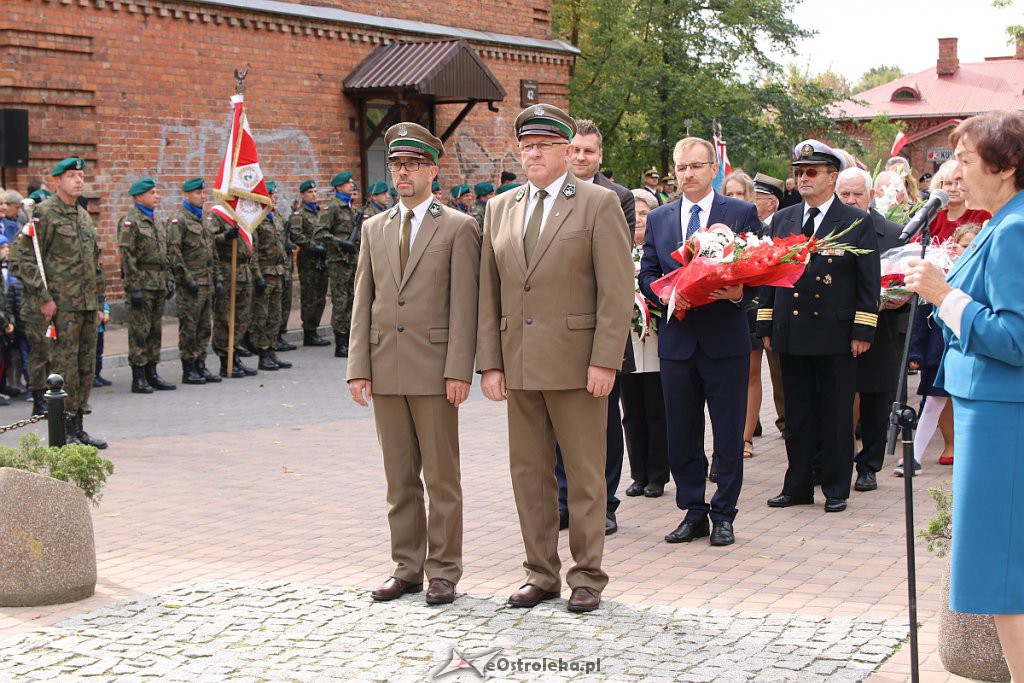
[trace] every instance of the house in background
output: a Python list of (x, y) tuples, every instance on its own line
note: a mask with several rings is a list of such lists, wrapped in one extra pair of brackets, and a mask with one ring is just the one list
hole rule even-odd
[(894, 80), (888, 83), (857, 94), (833, 108), (832, 116), (844, 132), (865, 141), (869, 138), (864, 129), (864, 123), (885, 114), (892, 120), (903, 122), (906, 142), (899, 154), (909, 159), (916, 175), (933, 172), (954, 153), (947, 139), (952, 128), (965, 118), (992, 110), (1024, 110), (1024, 43), (1018, 42), (1014, 56), (988, 57), (984, 62), (961, 64), (957, 54), (957, 38), (940, 38), (938, 56), (935, 67)]

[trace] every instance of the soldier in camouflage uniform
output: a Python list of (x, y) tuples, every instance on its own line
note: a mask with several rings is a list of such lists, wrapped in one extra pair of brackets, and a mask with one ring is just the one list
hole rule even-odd
[(474, 185), (474, 193), (476, 196), (476, 200), (470, 210), (470, 214), (475, 218), (478, 223), (481, 239), (483, 235), (483, 227), (486, 208), (486, 204), (490, 198), (494, 196), (495, 190), (493, 183), (487, 182), (481, 182)]
[(353, 299), (355, 271), (359, 246), (354, 243), (358, 213), (351, 205), (352, 173), (346, 171), (337, 174), (332, 181), (335, 192), (335, 196), (321, 213), (314, 240), (327, 248), (326, 262), (329, 275), (332, 306), (331, 322), (335, 339), (335, 357), (348, 357), (349, 329)]
[[(108, 446), (104, 440), (90, 436), (83, 428), (83, 415), (91, 411), (89, 400), (95, 369), (95, 353), (99, 315), (104, 298), (104, 280), (95, 228), (87, 211), (75, 203), (83, 191), (85, 162), (82, 158), (72, 157), (58, 163), (52, 173), (56, 186), (56, 195), (34, 209), (31, 231), (19, 233), (18, 248), (11, 270), (23, 281), (25, 296), (24, 310), (36, 305), (47, 323), (54, 322), (58, 340), (52, 349), (52, 370), (64, 377), (64, 389), (67, 393), (65, 423), (69, 443), (84, 443), (102, 449)], [(31, 234), (34, 230), (45, 274), (37, 266), (35, 246)]]
[(314, 237), (317, 227), (320, 207), (317, 201), (316, 182), (310, 179), (301, 183), (299, 187), (302, 202), (298, 210), (293, 213), (290, 220), (290, 239), (299, 249), (297, 260), (300, 283), (300, 302), (304, 346), (328, 346), (330, 342), (320, 337), (317, 333), (326, 303), (326, 295), (328, 287), (328, 273), (325, 261), (326, 249), (323, 245), (317, 243)]
[(220, 214), (211, 211), (206, 214), (207, 227), (214, 236), (218, 277), (223, 284), (221, 293), (214, 298), (214, 326), (212, 340), (213, 349), (220, 359), (220, 377), (229, 377), (227, 361), (229, 330), (231, 263), (232, 244), (237, 242), (236, 271), (235, 281), (236, 293), (234, 324), (234, 351), (230, 377), (235, 378), (256, 375), (257, 370), (243, 364), (238, 353), (251, 321), (252, 305), (254, 290), (262, 293), (266, 285), (260, 274), (258, 265), (251, 247), (244, 239), (240, 239), (238, 226), (230, 225)]
[(164, 381), (157, 372), (161, 346), (162, 318), (166, 300), (173, 296), (174, 288), (167, 266), (166, 235), (163, 228), (154, 219), (154, 212), (160, 198), (153, 178), (143, 178), (132, 184), (128, 192), (136, 203), (118, 222), (118, 234), (123, 282), (128, 305), (129, 359), (132, 370), (132, 392), (149, 394), (155, 390), (175, 390), (176, 386)]
[(362, 209), (360, 221), (364, 221), (369, 218), (377, 214), (387, 210), (388, 194), (388, 187), (386, 183), (382, 181), (378, 181), (370, 184), (368, 188), (368, 200), (366, 204)]
[(285, 208), (275, 209), (275, 215), (281, 216), (284, 226), (284, 244), (287, 258), (286, 265), (286, 271), (282, 281), (281, 310), (278, 334), (274, 347), (275, 352), (283, 352), (297, 350), (296, 346), (287, 341), (286, 336), (288, 329), (288, 323), (292, 308), (292, 302), (293, 280), (295, 268), (295, 253), (298, 248), (290, 239), (291, 226), (290, 219), (283, 219), (289, 213)]
[[(44, 398), (46, 387), (45, 382), (51, 371), (52, 340), (47, 337), (48, 323), (40, 311), (41, 307), (45, 301), (40, 297), (38, 292), (32, 292), (24, 287), (20, 314), (23, 328), (29, 347), (28, 370), (28, 386), (32, 399), (32, 415), (46, 415), (47, 405)], [(34, 251), (25, 256), (19, 253), (26, 249), (32, 249), (32, 239), (20, 239), (16, 235), (9, 259), (11, 271), (15, 271), (14, 265), (21, 258), (28, 258), (34, 260)], [(43, 203), (48, 199), (43, 199), (34, 207), (35, 215), (41, 215)]]
[(254, 296), (250, 336), (259, 356), (259, 369), (272, 371), (292, 367), (291, 363), (279, 359), (275, 354), (274, 347), (280, 325), (281, 297), (284, 279), (287, 275), (289, 257), (286, 251), (284, 242), (285, 222), (277, 213), (276, 183), (272, 181), (266, 184), (272, 200), (272, 209), (264, 218), (254, 233), (254, 246), (260, 271), (266, 285), (263, 292)]
[(212, 232), (203, 220), (203, 208), (206, 198), (204, 179), (192, 177), (182, 185), (183, 201), (177, 213), (167, 222), (168, 263), (177, 286), (179, 328), (179, 350), (182, 367), (182, 383), (197, 385), (220, 382), (221, 378), (207, 370), (205, 363), (206, 351), (211, 337), (214, 294), (222, 288), (216, 265)]

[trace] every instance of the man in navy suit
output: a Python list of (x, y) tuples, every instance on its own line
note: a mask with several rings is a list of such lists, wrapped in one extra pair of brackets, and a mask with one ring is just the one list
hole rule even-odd
[(780, 353), (785, 398), (787, 470), (781, 494), (766, 501), (771, 508), (813, 504), (815, 462), (820, 462), (820, 484), (826, 499), (825, 512), (841, 512), (847, 508), (854, 461), (853, 403), (856, 386), (856, 358), (871, 349), (878, 322), (880, 290), (880, 266), (877, 237), (870, 215), (844, 203), (834, 193), (843, 162), (834, 150), (813, 138), (796, 145), (791, 163), (802, 202), (777, 212), (772, 221), (772, 237), (801, 234), (820, 238), (849, 229), (841, 241), (866, 251), (862, 255), (836, 250), (821, 250), (811, 256), (804, 272), (793, 288), (765, 287), (760, 298), (756, 334), (764, 340), (765, 348)]
[[(687, 310), (682, 322), (667, 312), (659, 329), (659, 353), (668, 429), (669, 465), (677, 488), (676, 505), (687, 512), (681, 524), (665, 538), (668, 543), (687, 542), (710, 535), (710, 545), (728, 545), (734, 542), (733, 523), (742, 482), (742, 444), (751, 344), (741, 285), (715, 291), (710, 304), (694, 308), (683, 298), (677, 297), (676, 307)], [(682, 193), (680, 200), (655, 209), (648, 216), (644, 252), (638, 278), (642, 291), (652, 300), (658, 300), (651, 289), (652, 282), (681, 265), (670, 256), (694, 232), (720, 222), (737, 232), (760, 233), (761, 225), (755, 205), (723, 196), (711, 188), (719, 167), (712, 144), (703, 139), (688, 137), (677, 142), (673, 155), (677, 180)], [(709, 504), (705, 501), (704, 408), (706, 402), (712, 423), (714, 450), (717, 456), (717, 490)]]

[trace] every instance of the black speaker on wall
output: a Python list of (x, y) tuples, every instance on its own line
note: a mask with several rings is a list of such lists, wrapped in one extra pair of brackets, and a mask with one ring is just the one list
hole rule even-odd
[(28, 110), (20, 109), (0, 109), (0, 167), (8, 168), (19, 167), (27, 167), (29, 163), (29, 145)]

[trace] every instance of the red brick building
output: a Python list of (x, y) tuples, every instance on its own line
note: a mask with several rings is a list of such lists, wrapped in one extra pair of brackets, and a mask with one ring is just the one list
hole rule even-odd
[(994, 110), (1024, 110), (1024, 43), (1018, 43), (1014, 56), (986, 58), (985, 62), (960, 64), (957, 53), (957, 38), (940, 38), (936, 67), (910, 75), (853, 96), (858, 102), (847, 100), (833, 109), (833, 116), (845, 132), (865, 140), (862, 124), (884, 113), (893, 120), (903, 122), (909, 141), (900, 153), (910, 160), (915, 173), (933, 172), (953, 154), (947, 138), (952, 128), (966, 117)]
[[(416, 119), (448, 136), (440, 176), (444, 186), (496, 179), (501, 169), (522, 173), (514, 154), (513, 121), (528, 96), (566, 106), (568, 73), (578, 50), (561, 41), (551, 40), (551, 0), (467, 0), (365, 4), (348, 0), (305, 2), (260, 0), (7, 0), (0, 15), (0, 107), (29, 110), (30, 166), (6, 171), (8, 186), (23, 191), (29, 182), (44, 179), (57, 160), (75, 154), (88, 160), (86, 196), (99, 225), (110, 298), (119, 298), (120, 284), (114, 222), (131, 205), (126, 189), (137, 177), (155, 176), (164, 197), (158, 217), (178, 207), (182, 180), (202, 174), (212, 184), (226, 140), (235, 68), (248, 68), (246, 108), (266, 176), (279, 181), (290, 203), (302, 178), (314, 177), (323, 189), (338, 170), (353, 170), (361, 183), (385, 179), (382, 134), (387, 124), (402, 118)], [(434, 42), (403, 50), (396, 43)], [(361, 76), (356, 88), (345, 88), (353, 75)]]

